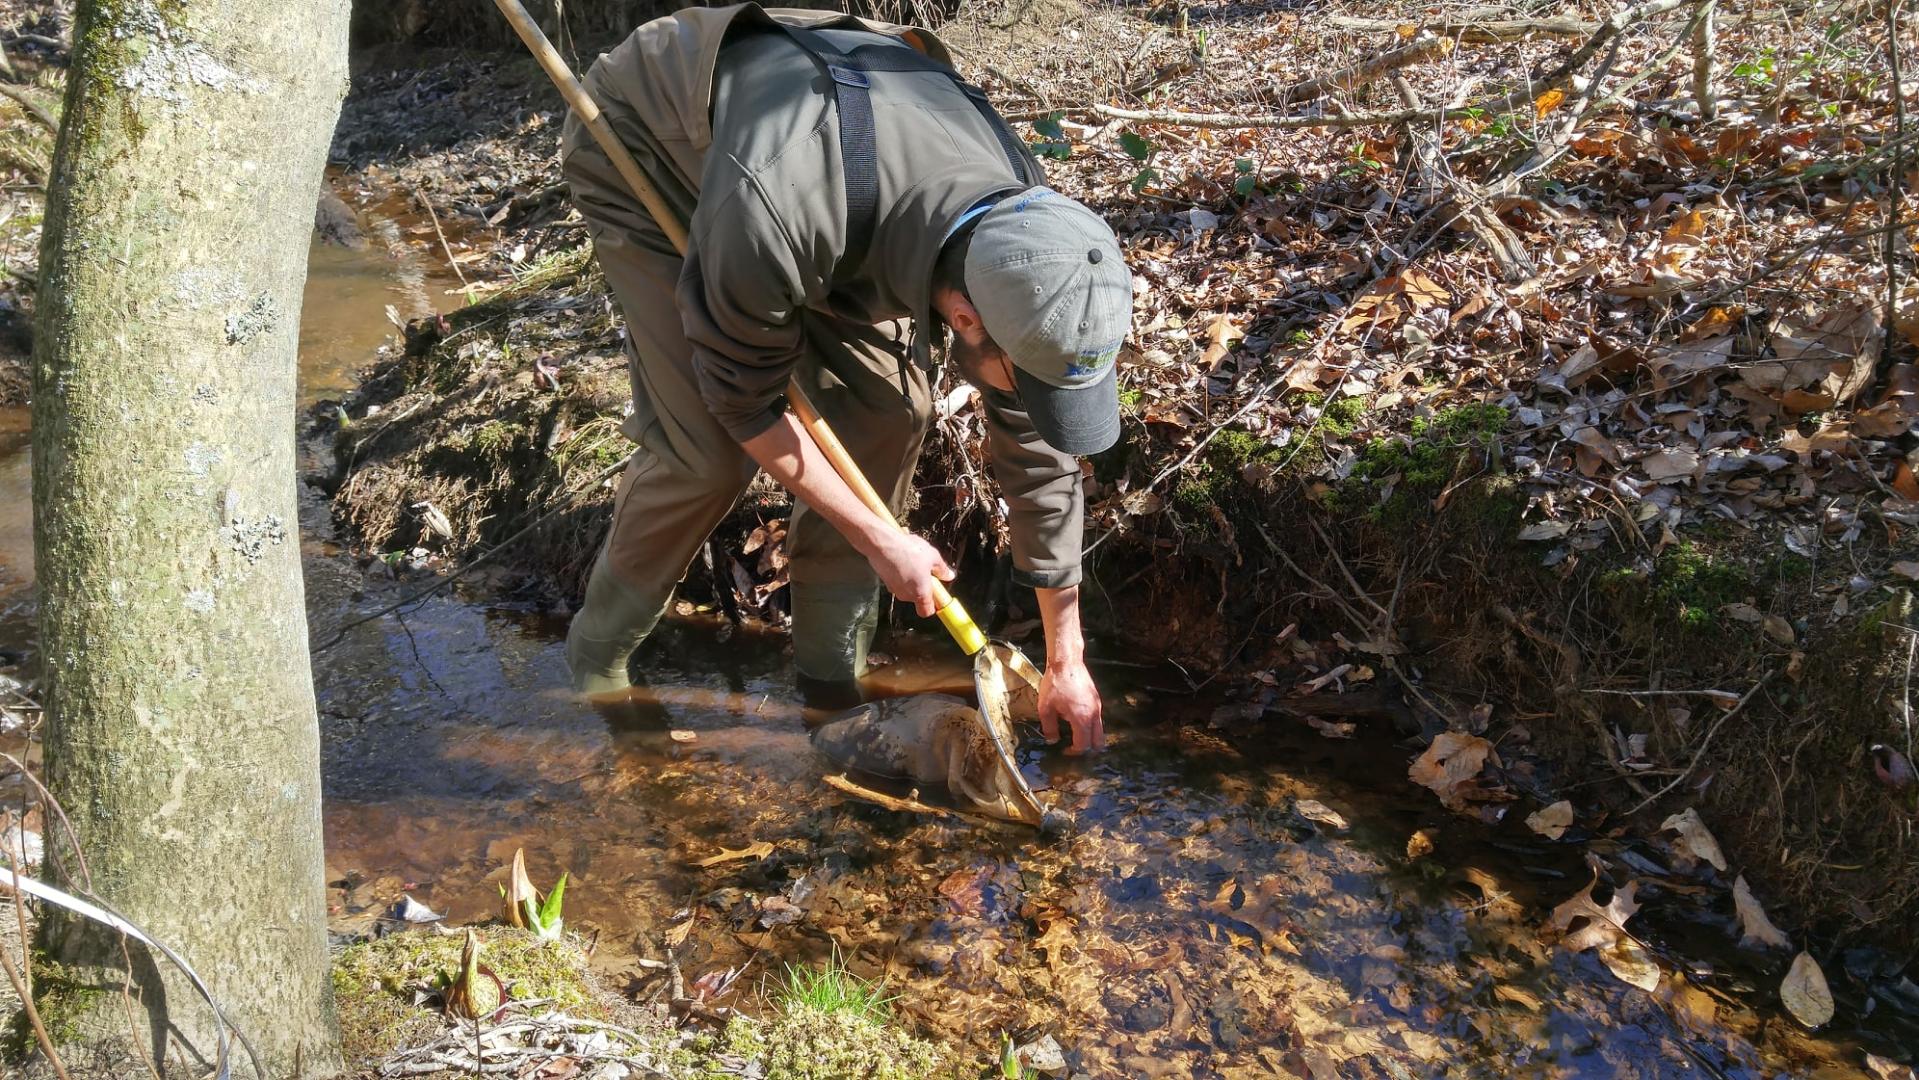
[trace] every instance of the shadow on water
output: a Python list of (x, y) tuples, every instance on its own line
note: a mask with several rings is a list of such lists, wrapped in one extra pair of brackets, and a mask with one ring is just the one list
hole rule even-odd
[[(330, 913), (337, 932), (368, 932), (405, 892), (459, 923), (493, 916), (504, 867), (522, 846), (538, 885), (568, 871), (567, 924), (595, 938), (594, 963), (614, 986), (646, 999), (661, 994), (667, 942), (690, 984), (708, 972), (746, 969), (727, 1003), (751, 1010), (763, 975), (839, 953), (859, 973), (885, 978), (912, 1024), (987, 1049), (1002, 1035), (1054, 1035), (1089, 1076), (1536, 1077), (1857, 1075), (1858, 1048), (1814, 1040), (1701, 961), (1651, 994), (1625, 986), (1593, 960), (1541, 943), (1546, 912), (1588, 879), (1576, 845), (1546, 845), (1518, 828), (1490, 829), (1450, 817), (1403, 781), (1409, 750), (1378, 741), (1331, 742), (1281, 724), (1230, 745), (1205, 726), (1211, 703), (1107, 682), (1113, 750), (1090, 761), (1030, 752), (1076, 831), (1054, 842), (1012, 826), (909, 817), (846, 801), (819, 783), (825, 766), (806, 739), (783, 636), (699, 618), (671, 620), (642, 653), (656, 724), (614, 729), (563, 691), (562, 620), (491, 605), (477, 595), (442, 596), (354, 629), (315, 662), (322, 729)], [(302, 340), (304, 401), (339, 392), (388, 331), (387, 304), (408, 317), (445, 287), (396, 270), (390, 247), (316, 249)], [(332, 543), (323, 502), (305, 503), (308, 594), (315, 639), (406, 589), (377, 561), (363, 567)], [(908, 636), (886, 646), (901, 658), (875, 676), (885, 693), (967, 685), (967, 672), (945, 643)], [(27, 506), (23, 415), (0, 414), (0, 506)], [(31, 578), (27, 514), (0, 516), (0, 578)], [(28, 648), (30, 628), (0, 617), (0, 647)], [(772, 846), (765, 857), (697, 863), (759, 842)], [(1435, 851), (1413, 859), (1407, 838), (1437, 828)]]

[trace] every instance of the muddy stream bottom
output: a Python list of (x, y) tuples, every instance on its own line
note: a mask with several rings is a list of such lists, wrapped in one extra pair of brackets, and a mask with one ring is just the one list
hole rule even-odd
[[(516, 608), (484, 585), (355, 626), (314, 660), (323, 739), (330, 920), (341, 937), (390, 931), (389, 911), (407, 894), (458, 924), (495, 917), (505, 866), (521, 847), (539, 886), (567, 871), (566, 924), (594, 941), (593, 964), (613, 990), (660, 1001), (669, 946), (689, 987), (723, 987), (708, 1003), (754, 1011), (785, 964), (841, 959), (858, 974), (885, 979), (902, 1023), (985, 1056), (1001, 1038), (1057, 1037), (1074, 1071), (1093, 1077), (1428, 1077), (1860, 1076), (1861, 1045), (1809, 1038), (1769, 1003), (1777, 972), (1760, 979), (1723, 945), (1737, 933), (1693, 915), (1661, 922), (1661, 907), (1687, 908), (1682, 885), (1641, 887), (1645, 933), (1668, 974), (1654, 993), (1627, 987), (1593, 959), (1541, 943), (1546, 913), (1589, 881), (1578, 844), (1548, 845), (1508, 820), (1496, 829), (1451, 817), (1404, 778), (1411, 751), (1382, 734), (1338, 743), (1280, 721), (1231, 745), (1206, 727), (1214, 703), (1156, 688), (1134, 668), (1103, 669), (1112, 750), (1093, 760), (1027, 751), (1077, 829), (1055, 841), (1009, 826), (907, 816), (848, 801), (820, 783), (827, 764), (807, 742), (782, 635), (693, 617), (669, 621), (641, 653), (656, 713), (640, 728), (614, 728), (564, 693), (563, 618)], [(302, 340), (303, 404), (339, 393), (387, 332), (387, 304), (410, 317), (447, 299), (390, 219), (362, 223), (380, 242), (355, 250), (316, 247)], [(34, 669), (25, 413), (0, 414), (0, 668), (25, 678)], [(335, 545), (323, 499), (303, 497), (310, 626), (316, 641), (419, 584)], [(905, 635), (882, 646), (899, 658), (875, 678), (890, 693), (967, 684), (966, 672), (945, 642)], [(1899, 1032), (1879, 1027), (1857, 1036), (1878, 1053), (1899, 1054)], [(700, 867), (698, 861), (755, 845), (768, 853)], [(1431, 853), (1409, 856), (1409, 837), (1433, 829)]]

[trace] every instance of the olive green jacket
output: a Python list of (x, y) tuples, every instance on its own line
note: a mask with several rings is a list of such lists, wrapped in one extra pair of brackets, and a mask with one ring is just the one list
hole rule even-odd
[[(851, 277), (834, 273), (846, 249), (847, 216), (833, 85), (820, 66), (776, 25), (812, 26), (838, 36), (862, 31), (884, 35), (950, 64), (947, 50), (928, 31), (819, 11), (770, 10), (744, 5), (686, 10), (645, 24), (592, 66), (585, 81), (616, 130), (690, 226), (677, 299), (704, 403), (716, 420), (741, 442), (763, 432), (781, 414), (784, 384), (805, 349), (798, 312), (808, 308), (872, 325), (910, 318), (918, 328), (900, 361), (929, 363), (930, 285), (934, 261), (954, 221), (984, 199), (1021, 187), (990, 124), (951, 80), (936, 72), (882, 72), (870, 76), (878, 178), (878, 212), (872, 245)], [(1036, 587), (1063, 587), (1079, 581), (1083, 496), (1078, 462), (1042, 441), (1013, 396), (984, 390), (993, 468), (1010, 510), (1016, 580)], [(1027, 154), (1027, 173), (1038, 182), (1041, 167)], [(841, 38), (848, 50), (861, 36)]]

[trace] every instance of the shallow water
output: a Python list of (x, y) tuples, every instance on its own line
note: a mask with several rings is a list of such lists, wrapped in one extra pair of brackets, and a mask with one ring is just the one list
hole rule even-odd
[[(1049, 843), (1018, 827), (908, 817), (847, 801), (819, 783), (825, 765), (806, 741), (783, 636), (697, 616), (672, 619), (642, 652), (657, 711), (643, 728), (614, 728), (563, 693), (562, 620), (502, 603), (483, 577), (475, 589), (352, 628), (314, 664), (321, 713), (330, 914), (337, 933), (370, 932), (404, 893), (459, 922), (492, 917), (505, 864), (520, 847), (540, 887), (567, 870), (566, 922), (595, 940), (594, 963), (614, 987), (648, 999), (664, 993), (667, 946), (690, 985), (736, 968), (744, 972), (714, 1004), (751, 1009), (781, 965), (840, 956), (859, 973), (884, 978), (913, 1027), (987, 1051), (1001, 1037), (1056, 1036), (1076, 1068), (1091, 1076), (1544, 1077), (1863, 1075), (1859, 1045), (1811, 1040), (1750, 985), (1776, 986), (1779, 973), (1731, 952), (1728, 935), (1676, 884), (1643, 890), (1642, 932), (1670, 974), (1654, 994), (1624, 986), (1594, 960), (1541, 943), (1547, 911), (1588, 881), (1579, 844), (1547, 845), (1509, 820), (1496, 829), (1452, 817), (1404, 779), (1410, 750), (1377, 733), (1338, 743), (1277, 720), (1235, 748), (1205, 725), (1213, 703), (1147, 685), (1154, 680), (1126, 667), (1104, 668), (1112, 751), (1090, 761), (1028, 751), (1048, 791), (1079, 823), (1072, 836)], [(447, 298), (406, 249), (376, 243), (366, 250), (316, 247), (302, 339), (303, 403), (339, 394), (389, 331), (387, 304), (408, 318)], [(305, 500), (308, 595), (314, 640), (415, 585), (333, 546), (323, 502)], [(0, 610), (32, 575), (23, 412), (0, 421)], [(907, 635), (881, 645), (899, 660), (875, 676), (891, 692), (967, 684), (967, 674), (944, 642)], [(773, 854), (701, 868), (696, 861), (762, 841)], [(0, 615), (0, 647), (31, 649), (30, 629)], [(1874, 1050), (1894, 1054), (1903, 1029), (1880, 1025), (1861, 1035)], [(1418, 829), (1438, 830), (1432, 854), (1408, 858), (1407, 839)], [(1861, 1011), (1832, 964), (1843, 1019)], [(1326, 824), (1314, 801), (1344, 817), (1345, 827)]]
[[(1079, 829), (1053, 844), (1017, 828), (908, 818), (839, 799), (817, 781), (825, 765), (806, 744), (779, 639), (698, 619), (673, 622), (642, 655), (659, 697), (659, 729), (616, 730), (565, 700), (556, 622), (447, 599), (362, 634), (320, 672), (329, 792), (327, 840), (341, 927), (366, 928), (403, 889), (456, 922), (492, 916), (504, 866), (521, 846), (538, 885), (568, 870), (568, 923), (597, 934), (596, 967), (642, 997), (665, 984), (641, 959), (662, 960), (670, 938), (688, 981), (743, 965), (747, 973), (722, 1003), (752, 1008), (759, 981), (788, 962), (819, 962), (836, 951), (859, 973), (888, 978), (904, 1014), (941, 1035), (989, 1048), (1001, 1033), (1056, 1036), (1080, 1069), (1106, 1076), (1443, 1076), (1539, 1077), (1852, 1075), (1857, 1052), (1811, 1041), (1727, 991), (1734, 979), (1704, 975), (1695, 988), (1644, 993), (1539, 940), (1545, 909), (1585, 884), (1578, 851), (1459, 821), (1393, 779), (1411, 753), (1276, 729), (1250, 757), (1179, 717), (1196, 703), (1136, 690), (1113, 702), (1111, 752), (1088, 762), (1047, 755), (1038, 763)], [(911, 657), (885, 674), (914, 683), (964, 681), (940, 643), (909, 638), (890, 646)], [(768, 858), (700, 869), (694, 861), (760, 841), (774, 846)], [(1406, 838), (1427, 826), (1440, 830), (1434, 854), (1408, 860)], [(1322, 802), (1351, 823), (1343, 830), (1307, 818), (1298, 800)], [(672, 741), (666, 727), (693, 732), (694, 742)]]

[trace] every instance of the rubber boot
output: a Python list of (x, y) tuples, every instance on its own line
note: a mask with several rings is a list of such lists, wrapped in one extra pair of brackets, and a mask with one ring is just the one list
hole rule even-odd
[(797, 687), (807, 708), (840, 710), (858, 705), (863, 699), (858, 680), (866, 671), (868, 651), (878, 623), (880, 590), (875, 585), (793, 582), (791, 595)]
[(622, 693), (632, 684), (627, 665), (631, 656), (659, 622), (670, 596), (653, 596), (618, 579), (603, 559), (597, 560), (589, 579), (584, 603), (569, 625), (566, 642), (566, 658), (574, 689), (592, 697)]

